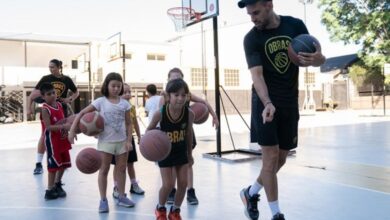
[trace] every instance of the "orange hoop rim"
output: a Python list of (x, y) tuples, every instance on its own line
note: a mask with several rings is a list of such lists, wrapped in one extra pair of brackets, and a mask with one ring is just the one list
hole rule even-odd
[(193, 9), (186, 7), (172, 7), (174, 8), (170, 8), (167, 10), (167, 14), (171, 19), (174, 23), (176, 31), (183, 31), (186, 27), (186, 25), (190, 22), (192, 18), (194, 18), (198, 21), (200, 21), (202, 14), (200, 13), (198, 13)]
[[(186, 7), (172, 7), (174, 8), (170, 8), (167, 10), (167, 14), (175, 19), (179, 19), (190, 20), (191, 17), (195, 17), (197, 19), (195, 20), (200, 20), (202, 15), (201, 13), (198, 13), (193, 9)], [(189, 15), (191, 16), (188, 16)]]

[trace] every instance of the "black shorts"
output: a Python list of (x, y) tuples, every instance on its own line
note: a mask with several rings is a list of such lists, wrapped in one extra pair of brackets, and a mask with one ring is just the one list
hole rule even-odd
[(275, 107), (276, 109), (273, 120), (264, 124), (263, 123), (262, 113), (264, 108), (264, 106), (261, 101), (256, 92), (252, 88), (251, 130), (251, 142), (256, 142), (262, 146), (268, 146), (279, 145), (279, 148), (285, 150), (289, 150), (293, 149), (297, 147), (298, 137), (298, 131), (299, 111), (298, 107)]
[[(138, 161), (137, 153), (136, 151), (136, 147), (134, 139), (134, 138), (133, 136), (132, 141), (133, 150), (128, 152), (128, 156), (127, 163), (132, 163)], [(112, 158), (111, 164), (115, 165), (116, 164), (115, 157), (114, 155)]]

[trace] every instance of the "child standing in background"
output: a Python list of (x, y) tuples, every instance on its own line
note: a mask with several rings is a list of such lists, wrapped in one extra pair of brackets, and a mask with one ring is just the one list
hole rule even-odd
[(157, 95), (157, 89), (156, 85), (152, 84), (148, 84), (150, 85), (147, 85), (146, 90), (148, 95), (148, 99), (146, 100), (145, 107), (145, 111), (147, 112), (148, 120), (148, 124), (150, 123), (155, 112), (159, 110), (160, 95)]
[[(135, 142), (133, 136), (132, 141), (133, 150), (130, 150), (128, 154), (127, 163), (127, 170), (130, 180), (131, 184), (129, 193), (139, 195), (144, 195), (144, 191), (139, 185), (137, 180), (136, 179), (136, 175), (134, 167), (134, 162), (138, 161), (137, 153), (136, 148)], [(132, 105), (130, 111), (130, 117), (134, 130), (137, 136), (138, 144), (141, 137), (140, 132), (137, 116), (136, 110), (134, 105)], [(117, 170), (114, 166), (113, 179), (114, 177), (114, 182), (113, 197), (117, 199), (118, 199), (119, 195), (119, 192), (117, 186)], [(125, 83), (124, 86), (124, 91), (122, 97), (122, 98), (126, 100), (130, 103), (131, 95), (131, 86)], [(111, 164), (115, 164), (115, 157), (113, 157)]]

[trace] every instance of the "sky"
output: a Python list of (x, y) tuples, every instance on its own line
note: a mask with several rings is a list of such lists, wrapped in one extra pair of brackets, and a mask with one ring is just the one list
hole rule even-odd
[[(118, 32), (122, 32), (122, 39), (160, 42), (164, 42), (177, 36), (172, 22), (167, 15), (167, 8), (181, 6), (181, 0), (0, 0), (0, 37), (22, 37), (26, 33), (40, 34), (56, 36), (81, 37), (90, 37), (104, 39)], [(356, 53), (359, 48), (354, 45), (345, 46), (342, 42), (332, 43), (326, 30), (319, 20), (321, 12), (317, 6), (318, 0), (314, 0), (314, 4), (307, 6), (307, 26), (310, 33), (318, 38), (321, 43), (323, 53), (328, 57)], [(220, 28), (239, 27), (238, 30), (248, 30), (253, 26), (245, 9), (237, 8), (237, 0), (220, 0), (219, 4), (220, 14), (218, 18)], [(277, 14), (289, 15), (303, 19), (304, 5), (297, 0), (274, 0), (274, 9)], [(181, 33), (184, 37), (200, 31), (200, 24), (188, 28), (186, 32)], [(205, 30), (211, 31), (211, 20), (203, 22)]]

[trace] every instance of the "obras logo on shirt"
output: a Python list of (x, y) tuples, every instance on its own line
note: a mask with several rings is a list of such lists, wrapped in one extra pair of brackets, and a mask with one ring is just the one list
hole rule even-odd
[(265, 52), (268, 59), (275, 69), (275, 70), (281, 74), (284, 74), (287, 70), (290, 64), (290, 60), (288, 56), (288, 47), (291, 41), (291, 38), (287, 36), (279, 36), (268, 39), (265, 44)]
[(65, 89), (65, 84), (59, 81), (56, 81), (51, 83), (53, 86), (56, 93), (57, 98), (60, 98)]

